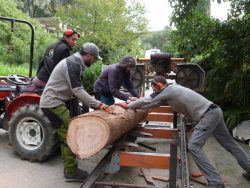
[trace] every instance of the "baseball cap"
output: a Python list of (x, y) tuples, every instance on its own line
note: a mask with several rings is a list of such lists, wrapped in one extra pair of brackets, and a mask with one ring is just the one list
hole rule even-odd
[(83, 45), (81, 49), (81, 51), (88, 53), (95, 56), (98, 60), (102, 60), (101, 56), (99, 54), (99, 50), (97, 46), (93, 43), (88, 42), (84, 44)]

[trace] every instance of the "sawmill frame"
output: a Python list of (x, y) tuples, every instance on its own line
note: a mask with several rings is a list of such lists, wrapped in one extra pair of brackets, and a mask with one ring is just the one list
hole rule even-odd
[[(145, 121), (137, 126), (130, 134), (140, 137), (159, 139), (164, 139), (168, 140), (170, 144), (165, 147), (170, 147), (170, 154), (151, 152), (128, 152), (120, 149), (123, 145), (124, 139), (122, 138), (115, 143), (90, 174), (80, 187), (83, 188), (91, 188), (96, 187), (100, 188), (105, 187), (129, 187), (158, 188), (154, 186), (140, 185), (122, 183), (112, 182), (104, 182), (98, 180), (103, 173), (109, 171), (109, 173), (115, 173), (123, 166), (127, 167), (148, 168), (169, 169), (169, 182), (166, 183), (166, 187), (175, 188), (178, 179), (181, 183), (181, 188), (189, 188), (189, 178), (187, 157), (186, 144), (186, 139), (185, 122), (181, 116), (175, 112), (173, 112), (169, 106), (163, 106), (152, 109), (145, 119)], [(153, 123), (157, 121), (158, 122), (164, 123), (164, 125), (158, 125)], [(171, 127), (168, 126), (172, 123)]]

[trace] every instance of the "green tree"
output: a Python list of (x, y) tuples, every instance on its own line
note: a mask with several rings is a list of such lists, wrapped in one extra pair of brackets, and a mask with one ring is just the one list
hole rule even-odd
[[(11, 32), (11, 25), (9, 21), (4, 21), (0, 20), (0, 28), (1, 26), (0, 35), (0, 42), (1, 40), (0, 49), (0, 62), (7, 64), (13, 64), (20, 65), (22, 64), (27, 66), (29, 61), (30, 52), (31, 34), (30, 28), (26, 24), (22, 24), (17, 22), (14, 23), (14, 30), (15, 31)], [(32, 23), (33, 27), (34, 25), (35, 33), (34, 59), (35, 65), (37, 65), (39, 58), (44, 52), (46, 47), (54, 38), (41, 29), (39, 23), (35, 20), (30, 18), (24, 13), (17, 9), (17, 5), (14, 0), (4, 1), (6, 0), (0, 0), (0, 11), (2, 16), (25, 20)]]
[[(167, 0), (169, 1), (171, 6), (174, 10), (171, 17), (171, 23), (173, 23), (177, 26), (181, 21), (191, 15), (195, 12), (197, 11), (201, 13), (207, 15), (205, 16), (210, 16), (210, 0)], [(223, 1), (230, 1), (228, 0), (212, 0), (217, 2), (220, 3)]]
[(231, 12), (227, 20), (222, 22), (216, 19), (211, 18), (202, 14), (197, 11), (192, 11), (196, 5), (192, 0), (184, 2), (187, 4), (178, 4), (179, 7), (175, 7), (178, 11), (174, 13), (173, 20), (178, 29), (172, 33), (171, 38), (172, 42), (185, 57), (194, 63), (198, 63), (202, 66), (206, 73), (206, 89), (205, 93), (209, 98), (222, 106), (224, 110), (227, 123), (230, 128), (232, 128), (240, 121), (245, 120), (250, 118), (250, 88), (248, 83), (250, 82), (250, 59), (249, 55), (250, 49), (250, 29), (249, 20), (250, 16), (249, 1), (245, 0), (240, 1), (234, 0), (230, 0), (231, 6)]
[(163, 31), (150, 32), (142, 36), (141, 38), (143, 45), (144, 49), (146, 50), (151, 48), (155, 48), (159, 49), (164, 52), (167, 52), (173, 55), (171, 56), (174, 56), (174, 54), (177, 54), (177, 51), (172, 44), (170, 39), (169, 38), (172, 31), (172, 30), (170, 27), (166, 26)]
[(51, 17), (55, 15), (57, 7), (63, 4), (68, 4), (72, 2), (74, 0), (16, 0), (18, 6), (16, 7), (26, 13), (31, 17), (33, 18), (36, 17)]
[(73, 4), (60, 6), (58, 10), (57, 15), (63, 23), (67, 24), (69, 28), (70, 27), (78, 28), (78, 30), (84, 34), (78, 43), (78, 44), (82, 44), (83, 42), (90, 41), (96, 43), (100, 47), (101, 51), (101, 55), (103, 58), (105, 63), (108, 64), (116, 62), (122, 56), (127, 54), (136, 55), (142, 53), (140, 49), (140, 45), (139, 38), (142, 34), (146, 32), (146, 27), (147, 23), (144, 14), (144, 7), (140, 5), (139, 1), (134, 1), (129, 5), (127, 5), (125, 0), (108, 0), (110, 1), (94, 0), (91, 1), (87, 0), (76, 0)]

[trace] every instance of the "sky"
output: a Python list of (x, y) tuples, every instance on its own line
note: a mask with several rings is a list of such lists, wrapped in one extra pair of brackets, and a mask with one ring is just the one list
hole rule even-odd
[[(141, 4), (145, 5), (146, 11), (146, 16), (149, 21), (149, 25), (148, 29), (151, 31), (156, 31), (163, 30), (166, 25), (170, 26), (169, 21), (172, 11), (172, 9), (168, 0), (140, 0)], [(230, 6), (228, 2), (220, 4), (217, 4), (217, 0), (216, 2), (211, 1), (211, 14), (212, 16), (221, 20), (226, 19), (227, 11), (228, 10)]]

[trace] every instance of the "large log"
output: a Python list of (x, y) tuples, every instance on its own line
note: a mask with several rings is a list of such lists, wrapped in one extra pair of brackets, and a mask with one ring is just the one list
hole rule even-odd
[(71, 149), (73, 153), (79, 156), (81, 159), (89, 157), (97, 153), (106, 146), (111, 144), (118, 139), (123, 135), (129, 131), (135, 128), (146, 116), (148, 112), (144, 110), (129, 110), (131, 109), (126, 110), (119, 106), (114, 105), (111, 107), (115, 110), (115, 114), (110, 114), (104, 111), (100, 110), (93, 111), (76, 117), (72, 119), (69, 125), (67, 136), (67, 143)]

